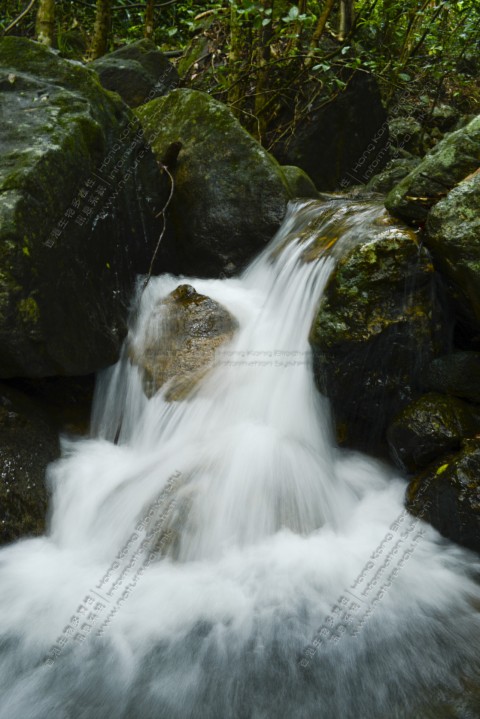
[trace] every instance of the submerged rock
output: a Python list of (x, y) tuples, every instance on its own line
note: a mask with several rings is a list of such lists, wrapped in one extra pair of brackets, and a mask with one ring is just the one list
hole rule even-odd
[(480, 163), (480, 115), (475, 118), (465, 127), (447, 135), (427, 154), (420, 164), (415, 168), (397, 185), (391, 190), (386, 200), (386, 207), (393, 215), (409, 221), (418, 222), (423, 222), (432, 206), (440, 200), (459, 182), (472, 172), (476, 171)]
[(313, 351), (315, 378), (320, 390), (330, 398), (338, 443), (377, 453), (386, 454), (385, 431), (391, 420), (416, 394), (419, 377), (438, 351), (442, 341), (442, 322), (436, 301), (434, 271), (428, 252), (418, 244), (415, 234), (405, 227), (387, 229), (374, 239), (351, 249), (339, 262), (328, 283), (311, 330), (310, 340)]
[(410, 473), (424, 468), (437, 458), (451, 451), (460, 449), (464, 438), (475, 437), (480, 431), (480, 410), (457, 398), (429, 392), (410, 404), (395, 418), (388, 429), (387, 436), (394, 458)]
[(157, 97), (161, 97), (178, 85), (179, 79), (176, 69), (151, 40), (142, 39), (101, 57), (89, 65), (98, 73), (102, 85), (107, 89), (117, 92), (122, 98), (126, 104), (133, 108)]
[(152, 314), (141, 341), (131, 348), (130, 353), (132, 361), (144, 370), (143, 382), (146, 395), (150, 397), (167, 383), (168, 387), (164, 397), (169, 401), (184, 399), (206, 373), (215, 360), (215, 352), (223, 344), (231, 339), (238, 325), (237, 321), (222, 305), (208, 297), (200, 294), (190, 285), (181, 285), (159, 303)]
[[(284, 216), (290, 192), (281, 168), (275, 160), (244, 130), (226, 107), (206, 94), (195, 90), (179, 89), (136, 110), (157, 158), (169, 166), (174, 180), (174, 191), (170, 215), (177, 235), (174, 242), (164, 241), (162, 249), (164, 262), (173, 273), (216, 278), (222, 273), (230, 275), (241, 270), (274, 235)], [(177, 157), (171, 162), (164, 161), (172, 145), (181, 148)]]
[(120, 99), (102, 89), (94, 72), (68, 60), (63, 60), (43, 46), (19, 37), (8, 37), (0, 40), (0, 107), (3, 114), (0, 159), (0, 377), (88, 374), (116, 361), (125, 332), (131, 294), (137, 272), (146, 272), (158, 238), (159, 221), (154, 218), (164, 201), (166, 189), (152, 153), (144, 147), (139, 124)]
[(480, 439), (466, 440), (462, 451), (437, 461), (410, 483), (407, 491), (406, 506), (414, 514), (428, 521), (444, 536), (480, 553)]
[(25, 536), (39, 535), (44, 532), (47, 503), (47, 490), (45, 482), (45, 470), (48, 464), (59, 456), (58, 430), (51, 419), (37, 404), (22, 393), (5, 385), (0, 385), (0, 544), (11, 542)]
[[(447, 288), (455, 308), (459, 334), (467, 346), (480, 348), (480, 169), (465, 179), (431, 210), (427, 221), (425, 242), (431, 252), (437, 267), (447, 282)], [(480, 118), (479, 116), (478, 153), (477, 165), (480, 164)]]

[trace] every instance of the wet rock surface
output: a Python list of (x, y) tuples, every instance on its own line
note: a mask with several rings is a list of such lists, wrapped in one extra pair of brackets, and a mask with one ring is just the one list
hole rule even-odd
[(393, 455), (401, 466), (411, 473), (426, 467), (434, 460), (449, 452), (460, 449), (465, 438), (472, 438), (480, 433), (480, 407), (473, 406), (457, 398), (430, 392), (410, 404), (396, 417), (388, 429), (387, 436)]
[(311, 331), (315, 378), (320, 390), (330, 398), (338, 442), (343, 445), (386, 455), (385, 431), (393, 417), (418, 394), (419, 378), (442, 344), (445, 329), (435, 293), (435, 275), (429, 253), (420, 246), (414, 233), (405, 227), (388, 228), (372, 241), (359, 244), (342, 257), (329, 280)]
[(70, 375), (88, 374), (116, 361), (126, 329), (126, 323), (136, 272), (146, 272), (158, 238), (159, 220), (154, 218), (164, 200), (164, 191), (168, 191), (152, 154), (145, 148), (139, 124), (120, 99), (102, 89), (94, 72), (74, 63), (63, 60), (43, 46), (19, 37), (7, 37), (0, 40), (0, 108), (3, 114), (0, 163), (0, 377)]
[(144, 370), (143, 383), (147, 396), (151, 396), (168, 383), (164, 397), (169, 401), (185, 399), (214, 362), (216, 350), (231, 339), (238, 325), (236, 320), (222, 305), (207, 296), (199, 294), (191, 285), (180, 285), (155, 308), (145, 332), (143, 342), (131, 348), (130, 355), (133, 361)]
[[(175, 241), (164, 241), (161, 250), (164, 266), (174, 273), (205, 277), (229, 276), (240, 271), (273, 236), (280, 225), (285, 213), (290, 191), (280, 165), (244, 130), (226, 107), (206, 94), (198, 91), (181, 89), (148, 103), (136, 111), (157, 158), (169, 167), (175, 184), (170, 216), (175, 232)], [(177, 148), (174, 159), (168, 159), (172, 146)]]
[(423, 380), (424, 385), (427, 389), (462, 398), (474, 403), (480, 404), (480, 353), (471, 351), (457, 351), (437, 358), (430, 364), (425, 373)]
[[(436, 266), (446, 281), (447, 288), (456, 314), (458, 339), (473, 348), (480, 347), (480, 172), (478, 170), (461, 182), (442, 200), (432, 209), (427, 219), (425, 242), (432, 253)], [(480, 165), (480, 129), (479, 132), (478, 161)]]
[(480, 553), (480, 439), (465, 440), (464, 447), (461, 451), (438, 460), (411, 482), (407, 490), (406, 506), (414, 514), (420, 516), (431, 523), (443, 536)]
[(59, 456), (58, 429), (50, 417), (33, 400), (17, 390), (3, 384), (0, 387), (0, 544), (8, 543), (26, 536), (35, 536), (44, 533), (48, 496), (45, 480), (45, 470), (48, 464)]

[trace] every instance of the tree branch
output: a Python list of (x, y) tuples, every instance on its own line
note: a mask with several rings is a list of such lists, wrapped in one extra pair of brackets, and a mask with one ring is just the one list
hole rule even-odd
[(25, 9), (3, 32), (4, 36), (6, 34), (17, 25), (30, 10), (33, 6), (35, 4), (36, 0), (31, 0), (27, 7)]

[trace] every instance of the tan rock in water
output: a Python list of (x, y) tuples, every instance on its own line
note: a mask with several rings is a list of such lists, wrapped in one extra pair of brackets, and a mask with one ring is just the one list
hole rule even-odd
[(208, 297), (200, 294), (190, 285), (185, 284), (178, 287), (157, 305), (145, 333), (143, 345), (131, 348), (131, 359), (145, 371), (143, 380), (145, 393), (150, 397), (168, 382), (169, 384), (165, 396), (168, 401), (182, 400), (186, 397), (213, 364), (217, 348), (231, 339), (238, 325), (237, 321), (222, 305)]

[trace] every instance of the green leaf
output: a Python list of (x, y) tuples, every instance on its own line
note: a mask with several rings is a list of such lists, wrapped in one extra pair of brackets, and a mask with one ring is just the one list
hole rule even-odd
[(399, 73), (399, 75), (398, 77), (402, 80), (407, 82), (411, 80), (411, 76), (405, 73)]

